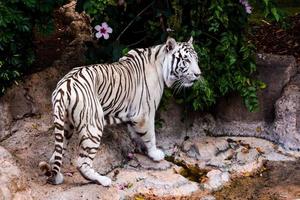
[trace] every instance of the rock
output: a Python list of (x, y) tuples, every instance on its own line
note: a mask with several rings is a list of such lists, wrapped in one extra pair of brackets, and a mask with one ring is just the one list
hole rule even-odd
[(212, 170), (208, 172), (206, 176), (207, 176), (208, 179), (204, 185), (205, 188), (211, 190), (216, 190), (223, 186), (225, 183), (229, 182), (230, 178), (230, 176), (228, 172), (223, 172), (219, 170)]
[(199, 200), (216, 200), (216, 198), (215, 197), (211, 195), (208, 195), (203, 197)]
[(297, 64), (295, 58), (292, 56), (282, 56), (270, 54), (258, 54), (256, 58), (258, 75), (257, 78), (267, 84), (267, 88), (259, 92), (258, 96), (259, 100), (259, 111), (252, 113), (247, 110), (240, 96), (236, 94), (232, 94), (225, 97), (221, 99), (218, 103), (216, 111), (217, 117), (226, 122), (237, 121), (248, 122), (259, 121), (263, 121), (272, 122), (274, 118), (274, 105), (276, 101), (281, 95), (282, 90), (285, 86), (290, 80), (297, 72)]
[(238, 176), (244, 176), (248, 174), (250, 174), (258, 170), (262, 167), (264, 163), (264, 159), (260, 157), (256, 161), (250, 162), (248, 162), (244, 164), (234, 163), (231, 167), (231, 173), (233, 173)]
[(34, 103), (34, 102), (33, 98), (29, 95), (28, 90), (28, 89), (20, 87), (18, 87), (13, 90), (9, 90), (9, 91), (7, 94), (8, 97), (6, 98), (9, 98), (10, 107), (10, 111), (13, 119), (15, 120), (22, 119), (20, 118), (31, 116), (37, 113), (37, 109)]
[(7, 150), (0, 146), (0, 198), (3, 199), (33, 199), (30, 195), (30, 191), (20, 169), (18, 167), (15, 160), (14, 161), (13, 157)]
[(193, 140), (189, 140), (185, 142), (184, 141), (183, 149), (190, 157), (194, 157), (203, 160), (209, 160), (214, 157), (221, 152), (222, 152), (226, 151), (229, 147), (228, 142), (225, 140), (221, 138), (205, 137), (201, 137), (203, 138), (194, 138)]
[(300, 151), (300, 74), (297, 74), (288, 86), (284, 88), (284, 91), (280, 99), (278, 99), (275, 105), (275, 111), (276, 115), (274, 123), (274, 127), (273, 131), (277, 134), (277, 138), (278, 142), (286, 149)]
[(215, 121), (212, 115), (208, 113), (192, 112), (188, 113), (187, 118), (183, 120), (183, 107), (175, 103), (175, 102), (172, 98), (168, 104), (166, 109), (157, 112), (157, 118), (161, 120), (162, 127), (156, 129), (157, 144), (160, 148), (164, 150), (165, 154), (170, 156), (175, 152), (178, 147), (177, 143), (180, 144), (188, 138), (195, 137), (205, 136), (207, 131), (208, 132), (212, 131), (215, 126)]
[(242, 165), (247, 164), (245, 163), (253, 162), (257, 160), (259, 156), (259, 152), (255, 149), (248, 149), (244, 147), (242, 147), (238, 149), (237, 152), (236, 158), (238, 163)]
[(162, 171), (156, 171), (148, 170), (144, 171), (128, 170), (121, 170), (117, 177), (117, 181), (113, 184), (116, 185), (120, 188), (119, 192), (124, 198), (128, 198), (133, 196), (136, 194), (152, 194), (157, 197), (170, 196), (170, 195), (179, 197), (182, 196), (190, 195), (194, 192), (198, 190), (198, 184), (190, 181), (178, 174), (174, 173), (174, 169), (169, 169)]
[(9, 103), (5, 100), (2, 98), (0, 98), (0, 114), (1, 112), (0, 119), (0, 141), (1, 141), (10, 135), (10, 128), (12, 120), (12, 117), (9, 108)]
[(135, 168), (139, 167), (143, 169), (150, 170), (165, 170), (171, 167), (171, 163), (165, 160), (159, 161), (161, 162), (156, 162), (150, 159), (148, 156), (139, 154), (134, 154), (134, 158), (136, 159), (132, 159), (128, 164), (128, 165), (133, 167)]
[(84, 199), (93, 200), (116, 200), (121, 199), (117, 189), (118, 188), (114, 187), (106, 188), (102, 186), (94, 184), (89, 184), (85, 185), (77, 186), (67, 189), (64, 191), (57, 192), (55, 191), (47, 195), (44, 199), (51, 200), (80, 200)]
[(293, 56), (281, 56), (266, 54), (259, 54), (257, 57), (258, 78), (267, 84), (267, 88), (259, 92), (260, 111), (255, 113), (249, 113), (243, 104), (241, 98), (234, 93), (220, 101), (216, 109), (217, 117), (217, 123), (216, 127), (212, 133), (212, 135), (253, 136), (267, 139), (271, 141), (282, 145), (284, 148), (295, 151), (295, 150), (300, 151), (300, 114), (300, 76), (299, 74), (294, 77), (297, 71), (297, 64)]
[(14, 120), (19, 120), (23, 118), (24, 117), (29, 117), (37, 114), (38, 113), (38, 109), (33, 99), (30, 95), (28, 91), (29, 90), (24, 87), (18, 86), (12, 86), (14, 87), (10, 88), (4, 96), (0, 98), (0, 114), (1, 112), (0, 121), (0, 141), (3, 140), (15, 132), (15, 130), (10, 130), (11, 127)]

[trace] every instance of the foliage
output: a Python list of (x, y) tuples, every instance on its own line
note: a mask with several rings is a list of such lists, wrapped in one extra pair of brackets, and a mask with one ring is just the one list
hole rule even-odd
[(276, 8), (272, 0), (254, 0), (250, 1), (242, 0), (205, 0), (201, 1), (195, 0), (185, 1), (179, 0), (165, 1), (135, 0), (120, 0), (116, 3), (110, 0), (85, 0), (80, 6), (93, 18), (92, 22), (93, 26), (106, 22), (114, 30), (109, 40), (100, 39), (97, 46), (90, 46), (88, 53), (91, 62), (101, 62), (109, 60), (116, 61), (125, 52), (131, 48), (140, 47), (144, 47), (164, 42), (167, 36), (170, 35), (181, 41), (187, 40), (192, 35), (196, 41), (194, 46), (199, 56), (200, 63), (199, 64), (204, 76), (203, 80), (195, 84), (192, 88), (181, 94), (177, 95), (177, 98), (183, 98), (195, 109), (205, 109), (214, 104), (217, 98), (225, 95), (231, 92), (237, 92), (243, 97), (245, 104), (250, 111), (254, 111), (258, 108), (257, 91), (265, 86), (262, 82), (253, 78), (255, 74), (256, 68), (254, 57), (255, 47), (247, 40), (248, 19), (253, 8), (263, 10), (266, 18), (278, 21), (281, 19), (281, 15)]
[(67, 0), (59, 0), (55, 1), (49, 0), (40, 1), (36, 0), (11, 0), (7, 1), (0, 1), (0, 95), (4, 93), (5, 89), (14, 81), (18, 79), (23, 72), (27, 70), (34, 60), (33, 35), (34, 30), (42, 33), (46, 33), (53, 30), (52, 11), (58, 6), (65, 2)]

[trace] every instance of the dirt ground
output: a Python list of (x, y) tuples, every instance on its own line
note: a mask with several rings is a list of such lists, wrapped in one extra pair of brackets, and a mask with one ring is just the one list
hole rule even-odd
[(271, 53), (281, 55), (292, 55), (296, 58), (298, 63), (300, 62), (300, 14), (290, 17), (285, 20), (284, 24), (275, 23), (271, 24), (266, 23), (260, 26), (253, 25), (251, 29), (252, 29), (252, 33), (249, 34), (250, 39), (256, 47), (256, 51), (260, 53)]
[(265, 168), (263, 172), (259, 172), (254, 176), (250, 176), (234, 180), (230, 185), (225, 187), (219, 191), (214, 194), (217, 200), (293, 200), (300, 199), (300, 160), (294, 162), (268, 162), (265, 164)]

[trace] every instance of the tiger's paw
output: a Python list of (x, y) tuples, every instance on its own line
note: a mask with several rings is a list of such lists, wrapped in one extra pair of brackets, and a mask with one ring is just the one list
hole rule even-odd
[(61, 174), (63, 173), (58, 172), (57, 174), (53, 176), (53, 175), (47, 179), (47, 182), (54, 185), (58, 185), (63, 183), (64, 179), (63, 175)]
[(148, 152), (149, 157), (153, 159), (155, 161), (160, 161), (164, 159), (165, 155), (163, 151), (159, 149), (156, 149)]
[(105, 176), (99, 176), (96, 181), (103, 186), (107, 187), (111, 185), (112, 184), (112, 180), (109, 178)]

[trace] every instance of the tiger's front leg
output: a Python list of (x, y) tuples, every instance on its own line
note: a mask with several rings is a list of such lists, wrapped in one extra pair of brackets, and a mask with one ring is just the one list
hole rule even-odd
[(133, 121), (129, 126), (128, 124), (128, 129), (130, 133), (132, 138), (139, 137), (141, 138), (145, 145), (147, 152), (148, 156), (155, 161), (159, 161), (163, 160), (165, 156), (164, 152), (156, 147), (156, 140), (154, 122), (154, 116), (153, 119), (151, 119), (147, 120), (147, 118), (143, 118), (137, 121)]

